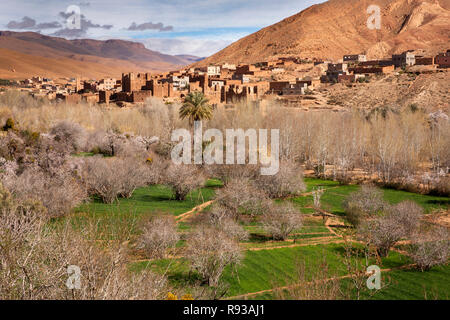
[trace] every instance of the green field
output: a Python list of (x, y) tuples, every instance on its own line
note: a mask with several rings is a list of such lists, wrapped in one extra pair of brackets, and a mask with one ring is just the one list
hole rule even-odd
[[(267, 235), (259, 221), (242, 221), (243, 226), (250, 234), (249, 240), (241, 243), (244, 259), (235, 271), (227, 267), (222, 279), (229, 287), (226, 296), (230, 298), (295, 283), (297, 279), (297, 269), (299, 261), (303, 261), (310, 270), (317, 270), (325, 260), (329, 268), (329, 275), (340, 276), (347, 273), (342, 262), (343, 243), (335, 243), (310, 245), (316, 239), (333, 236), (332, 240), (340, 240), (326, 228), (321, 218), (305, 217), (304, 226), (288, 238), (294, 241), (275, 242)], [(138, 233), (136, 220), (160, 214), (168, 214), (177, 216), (204, 202), (214, 198), (215, 189), (223, 186), (219, 180), (209, 180), (203, 188), (190, 193), (185, 201), (176, 201), (170, 188), (161, 185), (138, 188), (130, 199), (120, 199), (116, 204), (104, 204), (97, 198), (77, 208), (71, 218), (73, 223), (85, 223), (90, 220), (96, 220), (98, 227), (102, 229), (105, 239), (119, 238), (121, 228), (130, 229), (134, 235)], [(362, 296), (371, 299), (447, 299), (450, 286), (450, 266), (444, 266), (425, 272), (413, 270), (394, 270), (384, 275), (390, 277), (389, 285), (373, 296)], [(189, 270), (189, 262), (184, 258), (134, 262), (130, 261), (130, 268), (136, 272), (146, 267), (167, 275), (170, 283), (177, 288), (189, 291), (190, 287), (198, 283), (199, 277)], [(352, 192), (356, 191), (361, 187), (354, 185), (340, 185), (338, 182), (306, 178), (307, 192), (321, 185), (325, 190), (321, 200), (324, 209), (340, 216), (344, 215), (342, 201)], [(390, 203), (394, 204), (404, 200), (412, 200), (422, 206), (425, 212), (429, 213), (436, 209), (449, 209), (449, 198), (424, 195), (390, 189), (383, 189), (385, 199)], [(388, 258), (383, 259), (381, 268), (396, 268), (411, 263), (409, 258), (392, 250)], [(283, 201), (292, 201), (298, 208), (300, 212), (307, 213), (315, 212), (310, 208), (304, 208), (312, 205), (312, 195), (306, 195)], [(178, 223), (178, 229), (184, 236), (197, 227), (195, 222), (188, 220)], [(249, 299), (270, 299), (275, 297), (271, 292), (250, 296)], [(283, 246), (290, 246), (299, 243), (303, 246), (265, 250), (264, 248)], [(176, 248), (182, 252), (185, 241), (181, 239)], [(348, 285), (347, 281), (342, 279), (342, 285)]]
[[(320, 268), (325, 260), (328, 267), (330, 277), (347, 275), (342, 259), (344, 251), (342, 244), (325, 244), (312, 246), (254, 251), (245, 251), (245, 258), (236, 270), (227, 269), (223, 276), (223, 280), (229, 285), (228, 297), (238, 296), (243, 294), (262, 291), (295, 283), (297, 279), (297, 268), (300, 263), (305, 263), (308, 270), (314, 270)], [(424, 288), (431, 293), (433, 290), (441, 297), (446, 295), (450, 284), (448, 278), (450, 267), (437, 267), (428, 272), (422, 272), (414, 270), (395, 270), (388, 273), (390, 285), (377, 293), (372, 299), (393, 299), (396, 294), (399, 299), (408, 299), (410, 295), (416, 299), (423, 298)], [(163, 259), (158, 261), (133, 263), (133, 269), (137, 271), (143, 268), (150, 268), (157, 271), (166, 273), (173, 285), (186, 289), (192, 282), (192, 274), (189, 278), (189, 263), (184, 259), (171, 260)], [(383, 259), (380, 268), (397, 268), (411, 262), (409, 258), (396, 252), (391, 252), (389, 256)], [(262, 294), (248, 297), (255, 298), (273, 297), (270, 293)], [(363, 262), (363, 258), (359, 257), (359, 261)]]
[(207, 187), (191, 192), (184, 201), (176, 201), (170, 188), (162, 185), (137, 188), (130, 199), (120, 199), (118, 203), (110, 204), (104, 204), (97, 197), (91, 202), (81, 206), (76, 210), (79, 212), (91, 212), (99, 214), (107, 214), (113, 211), (132, 213), (136, 215), (144, 215), (159, 212), (174, 215), (176, 216), (185, 212), (202, 203), (211, 199), (214, 195), (214, 191), (213, 187)]
[[(314, 190), (314, 188), (322, 187), (325, 191), (321, 197), (321, 201), (323, 209), (337, 215), (343, 216), (345, 213), (342, 204), (343, 200), (351, 193), (357, 191), (360, 187), (356, 185), (341, 185), (337, 182), (317, 179), (305, 178), (305, 182), (307, 186), (307, 192)], [(414, 201), (424, 208), (425, 213), (428, 213), (436, 209), (448, 209), (450, 206), (450, 199), (447, 197), (443, 197), (417, 194), (404, 191), (384, 188), (383, 190), (385, 200), (390, 203), (393, 204), (406, 200)], [(303, 208), (312, 206), (313, 202), (312, 194), (307, 196), (298, 197), (292, 200), (294, 204), (296, 204), (303, 213), (311, 213), (315, 210), (308, 208)]]

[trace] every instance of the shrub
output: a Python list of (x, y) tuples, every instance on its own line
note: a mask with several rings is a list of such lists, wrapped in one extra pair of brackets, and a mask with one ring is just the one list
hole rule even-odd
[(18, 199), (13, 195), (0, 183), (0, 243), (5, 245), (0, 252), (0, 253), (5, 249), (7, 244), (13, 244), (13, 241), (24, 239), (31, 233), (35, 231), (38, 226), (39, 228), (39, 221), (46, 221), (46, 209), (40, 202), (28, 199)]
[(360, 190), (350, 194), (343, 202), (343, 206), (345, 210), (347, 220), (355, 226), (357, 226), (365, 219), (369, 218), (370, 216), (374, 216), (382, 214), (388, 207), (388, 204), (384, 201), (383, 196), (383, 191), (375, 187), (367, 185), (363, 185)]
[(232, 240), (223, 233), (214, 228), (200, 228), (191, 234), (187, 241), (186, 256), (191, 264), (191, 268), (196, 271), (202, 278), (204, 282), (209, 284), (209, 286), (218, 286), (220, 278), (226, 266), (238, 264), (241, 260), (242, 256), (239, 245), (236, 241)]
[(283, 240), (287, 239), (290, 234), (295, 230), (301, 228), (303, 224), (303, 217), (293, 205), (292, 203), (284, 203), (284, 204), (272, 206), (272, 209), (264, 215), (263, 220), (263, 224), (266, 231), (272, 236), (274, 240)]
[[(91, 232), (95, 229), (88, 226), (75, 230), (71, 224), (58, 225), (53, 228), (47, 228), (38, 220), (25, 219), (30, 226), (26, 232), (9, 226), (23, 225), (23, 215), (19, 214), (9, 218), (9, 223), (5, 224), (5, 220), (0, 219), (0, 238), (2, 245), (0, 252), (0, 260), (2, 264), (0, 271), (0, 299), (4, 300), (9, 299), (20, 300), (29, 299), (33, 300), (42, 299), (74, 299), (79, 300), (90, 299), (94, 300), (123, 299), (162, 299), (167, 291), (167, 281), (165, 277), (156, 274), (147, 269), (139, 273), (130, 273), (125, 248), (122, 244), (114, 242), (98, 244), (98, 242), (87, 240), (96, 239), (99, 235)], [(80, 289), (76, 290), (67, 288), (66, 284), (68, 280), (68, 267), (75, 264), (80, 270)], [(11, 230), (15, 231), (15, 236), (11, 237)]]
[(361, 239), (372, 245), (376, 247), (378, 255), (382, 257), (387, 256), (392, 246), (400, 240), (404, 235), (404, 228), (394, 220), (389, 217), (384, 216), (382, 217), (378, 217), (360, 224), (359, 223), (358, 229), (358, 233)]
[(231, 179), (227, 185), (216, 192), (216, 200), (212, 209), (212, 215), (216, 216), (217, 221), (218, 220), (225, 218), (237, 219), (240, 214), (249, 214), (253, 216), (260, 214), (267, 208), (267, 199), (265, 193), (257, 189), (251, 181), (245, 178), (241, 178), (239, 179)]
[(135, 157), (141, 160), (145, 160), (147, 156), (147, 147), (154, 142), (150, 137), (149, 139), (138, 136), (136, 137), (131, 134), (120, 134), (113, 131), (106, 131), (98, 130), (91, 133), (89, 137), (89, 141), (87, 149), (96, 154), (102, 154), (106, 156), (115, 156), (127, 158)]
[(4, 179), (5, 186), (17, 196), (24, 199), (34, 199), (39, 201), (47, 210), (47, 214), (51, 217), (58, 217), (67, 214), (72, 209), (84, 201), (87, 196), (85, 189), (78, 178), (66, 168), (60, 168), (51, 175), (38, 167), (34, 166), (26, 169), (20, 174), (16, 176), (14, 180)]
[(4, 158), (8, 160), (15, 160), (24, 157), (26, 146), (24, 140), (20, 136), (13, 132), (9, 131), (5, 137), (0, 139), (0, 155)]
[(423, 227), (415, 233), (412, 239), (412, 244), (409, 248), (410, 255), (421, 271), (426, 271), (437, 265), (442, 265), (448, 263), (450, 248), (450, 235), (447, 228), (439, 226), (427, 227)]
[(391, 219), (403, 227), (405, 236), (409, 236), (413, 234), (416, 230), (419, 225), (421, 219), (423, 215), (423, 208), (416, 203), (412, 201), (407, 200), (399, 203), (393, 206), (389, 210), (389, 214)]
[(225, 186), (231, 181), (235, 179), (253, 179), (260, 174), (259, 170), (259, 166), (247, 164), (243, 165), (237, 164), (224, 164), (220, 165), (210, 165), (206, 167), (207, 173), (209, 176), (214, 177), (219, 179), (223, 182)]
[(138, 247), (143, 249), (150, 258), (164, 258), (167, 250), (175, 246), (179, 239), (179, 235), (177, 232), (176, 224), (172, 216), (166, 216), (164, 217), (157, 217), (147, 222), (143, 227), (142, 234), (139, 239), (138, 243)]
[(162, 177), (162, 183), (163, 183), (169, 186), (173, 189), (174, 195), (176, 200), (185, 200), (186, 196), (192, 191), (202, 186), (204, 182), (203, 176), (198, 168), (194, 165), (182, 165), (170, 164), (165, 171)]
[(15, 119), (9, 118), (8, 118), (5, 123), (5, 124), (2, 129), (4, 130), (2, 131), (14, 130), (12, 131), (17, 130), (15, 121), (13, 120)]
[(77, 123), (71, 122), (67, 120), (64, 120), (59, 122), (54, 126), (50, 129), (50, 134), (54, 136), (54, 140), (63, 145), (71, 151), (79, 151), (85, 148), (87, 139), (87, 134), (85, 130)]
[(315, 209), (320, 209), (321, 207), (321, 201), (320, 201), (322, 196), (325, 191), (322, 187), (318, 187), (320, 188), (315, 189), (312, 191), (313, 199), (313, 205)]
[(211, 221), (212, 226), (216, 228), (218, 231), (222, 232), (228, 237), (237, 241), (243, 241), (248, 240), (249, 235), (247, 231), (239, 224), (235, 221), (231, 219), (228, 218), (222, 219), (217, 222), (216, 222), (215, 218), (212, 218)]
[(134, 159), (92, 157), (86, 159), (83, 171), (83, 178), (90, 194), (98, 195), (104, 203), (112, 203), (117, 200), (119, 196), (129, 198), (136, 188), (145, 185), (147, 181), (148, 168), (144, 165)]
[(410, 236), (416, 230), (422, 216), (422, 208), (410, 201), (404, 201), (390, 208), (386, 214), (369, 220), (359, 225), (358, 231), (362, 239), (375, 246), (379, 255), (383, 257), (388, 255), (390, 249), (401, 239)]
[(290, 195), (297, 195), (304, 191), (306, 187), (303, 181), (303, 172), (301, 168), (291, 161), (284, 161), (280, 163), (280, 167), (278, 173), (274, 175), (255, 175), (255, 182), (258, 188), (262, 190), (271, 198), (277, 198), (286, 197)]

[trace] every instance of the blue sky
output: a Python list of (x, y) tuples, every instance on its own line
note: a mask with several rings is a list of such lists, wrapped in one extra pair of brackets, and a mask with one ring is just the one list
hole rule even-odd
[[(150, 49), (170, 54), (190, 54), (200, 56), (208, 56), (218, 51), (238, 39), (301, 11), (309, 6), (323, 1), (315, 0), (153, 0), (2, 0), (0, 6), (0, 30), (25, 31), (37, 31), (44, 34), (60, 36), (68, 38), (119, 39), (135, 40), (143, 43)], [(67, 30), (65, 12), (71, 4), (79, 7), (82, 15), (81, 22), (81, 29)]]

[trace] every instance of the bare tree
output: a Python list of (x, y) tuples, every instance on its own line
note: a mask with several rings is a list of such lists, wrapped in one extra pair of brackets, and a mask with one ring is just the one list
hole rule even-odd
[(216, 192), (216, 201), (213, 206), (212, 211), (212, 215), (216, 216), (216, 219), (219, 220), (225, 217), (237, 219), (240, 214), (249, 214), (253, 216), (263, 213), (267, 208), (268, 200), (264, 192), (260, 190), (249, 180), (245, 178), (239, 179), (231, 179), (227, 185)]
[(442, 265), (448, 263), (450, 248), (450, 235), (447, 228), (439, 226), (426, 226), (424, 225), (412, 236), (412, 244), (409, 248), (409, 251), (418, 268), (423, 271), (428, 270), (437, 265)]
[(71, 151), (79, 151), (85, 147), (87, 140), (87, 134), (84, 128), (77, 123), (72, 122), (67, 120), (64, 120), (59, 122), (54, 126), (50, 129), (50, 134), (53, 135), (54, 140), (63, 145)]
[(292, 161), (281, 161), (278, 173), (271, 175), (257, 175), (254, 177), (256, 186), (267, 194), (271, 198), (279, 198), (291, 195), (297, 195), (304, 191), (306, 187), (303, 181), (303, 172), (300, 166)]
[(175, 246), (180, 238), (178, 233), (176, 224), (172, 216), (163, 216), (154, 218), (145, 223), (142, 229), (142, 233), (138, 241), (138, 247), (143, 249), (150, 258), (161, 258), (165, 257), (167, 250)]
[(186, 256), (191, 263), (191, 268), (197, 272), (209, 286), (217, 287), (219, 284), (220, 279), (225, 267), (229, 265), (235, 266), (241, 261), (242, 257), (239, 245), (236, 241), (231, 239), (223, 233), (214, 228), (204, 228), (204, 227), (197, 230), (191, 234), (187, 241)]
[(361, 238), (368, 243), (376, 247), (379, 255), (383, 257), (387, 256), (392, 246), (394, 246), (397, 242), (403, 238), (410, 236), (419, 224), (422, 214), (422, 209), (417, 205), (409, 201), (405, 201), (390, 208), (386, 214), (369, 220), (359, 225), (358, 232)]
[(170, 164), (166, 170), (162, 178), (162, 182), (168, 186), (172, 187), (174, 194), (176, 200), (184, 200), (189, 193), (194, 190), (202, 186), (204, 182), (203, 176), (197, 167), (193, 165), (182, 165)]
[(383, 282), (381, 284), (381, 288), (370, 292), (367, 286), (367, 268), (375, 258), (379, 258), (376, 253), (367, 246), (363, 247), (364, 248), (354, 246), (352, 242), (345, 239), (344, 247), (344, 251), (341, 255), (343, 264), (344, 265), (350, 280), (350, 286), (343, 288), (344, 297), (349, 299), (353, 298), (354, 299), (360, 300), (364, 294), (370, 297), (375, 294), (381, 289), (385, 288), (389, 285), (390, 281), (389, 277), (385, 277)]
[(5, 180), (5, 186), (17, 196), (30, 199), (35, 199), (41, 202), (47, 209), (47, 213), (52, 217), (56, 217), (64, 215), (68, 213), (75, 207), (84, 201), (87, 197), (86, 191), (79, 178), (73, 174), (62, 169), (52, 176), (36, 167), (29, 167), (23, 171), (20, 175), (16, 176), (14, 183), (7, 183)]
[(416, 230), (423, 216), (423, 208), (416, 203), (410, 200), (406, 200), (394, 205), (389, 208), (389, 215), (392, 220), (403, 227), (405, 236), (411, 236)]
[(216, 216), (212, 215), (210, 221), (211, 225), (217, 229), (222, 232), (230, 238), (239, 241), (243, 241), (248, 240), (249, 235), (247, 231), (240, 224), (234, 220), (230, 218), (226, 218), (218, 220), (216, 220)]
[(313, 199), (313, 205), (315, 209), (320, 209), (321, 207), (321, 203), (320, 201), (322, 196), (325, 191), (322, 187), (320, 187), (312, 191)]
[(90, 194), (96, 194), (106, 203), (112, 203), (117, 200), (119, 196), (129, 198), (136, 188), (145, 185), (147, 181), (146, 176), (147, 168), (135, 159), (131, 158), (124, 159), (118, 158), (91, 157), (85, 160), (85, 164), (83, 170), (83, 178), (89, 190)]
[(259, 170), (260, 170), (259, 166), (247, 164), (243, 165), (239, 164), (223, 164), (221, 165), (210, 165), (205, 168), (208, 175), (219, 179), (223, 182), (225, 186), (232, 180), (237, 179), (252, 179), (260, 174)]
[[(84, 227), (75, 227), (70, 223), (54, 225), (51, 229), (45, 226), (40, 209), (39, 204), (32, 202), (20, 202), (3, 189), (0, 190), (0, 299), (105, 299), (161, 299), (167, 292), (167, 279), (148, 270), (138, 273), (130, 273), (128, 262), (126, 246), (121, 242), (104, 242), (100, 244), (96, 240), (100, 238), (96, 221)], [(66, 286), (69, 278), (68, 269), (72, 265), (79, 267), (80, 285), (79, 289), (72, 289)]]
[(372, 216), (380, 215), (387, 209), (388, 205), (383, 198), (383, 194), (382, 190), (372, 186), (368, 185), (363, 185), (360, 190), (350, 194), (343, 202), (343, 206), (345, 210), (347, 220), (354, 225), (357, 226), (364, 220)]
[(303, 224), (303, 218), (300, 212), (296, 209), (292, 203), (288, 202), (280, 205), (273, 205), (270, 211), (264, 214), (263, 221), (264, 227), (266, 231), (270, 233), (275, 240), (283, 240), (287, 239), (289, 235), (295, 230), (301, 228)]

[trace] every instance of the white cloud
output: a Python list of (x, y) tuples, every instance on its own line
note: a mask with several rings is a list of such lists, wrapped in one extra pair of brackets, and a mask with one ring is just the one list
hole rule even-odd
[[(0, 29), (5, 28), (9, 21), (24, 22), (20, 21), (25, 15), (38, 22), (50, 22), (58, 20), (59, 13), (66, 10), (69, 5), (81, 5), (81, 13), (89, 20), (100, 26), (114, 26), (110, 28), (90, 28), (80, 36), (95, 39), (124, 39), (144, 42), (151, 49), (170, 54), (192, 54), (200, 56), (206, 56), (214, 53), (232, 42), (254, 31), (277, 22), (315, 3), (323, 2), (324, 0), (211, 0), (129, 0), (125, 2), (116, 0), (2, 0), (2, 10), (0, 10)], [(149, 21), (171, 27), (162, 35), (157, 35), (158, 30), (144, 30), (144, 27), (138, 29), (138, 24)], [(132, 22), (136, 22), (136, 30), (127, 30)], [(218, 33), (218, 29), (230, 30)], [(43, 29), (42, 33), (50, 34)], [(72, 35), (73, 38), (81, 35)], [(63, 34), (62, 36), (71, 37)]]
[(213, 54), (219, 51), (227, 46), (233, 42), (232, 40), (210, 39), (181, 38), (167, 39), (163, 38), (155, 38), (151, 39), (143, 39), (138, 41), (143, 43), (148, 49), (164, 53), (173, 55), (182, 54), (194, 55), (200, 57), (205, 57)]

